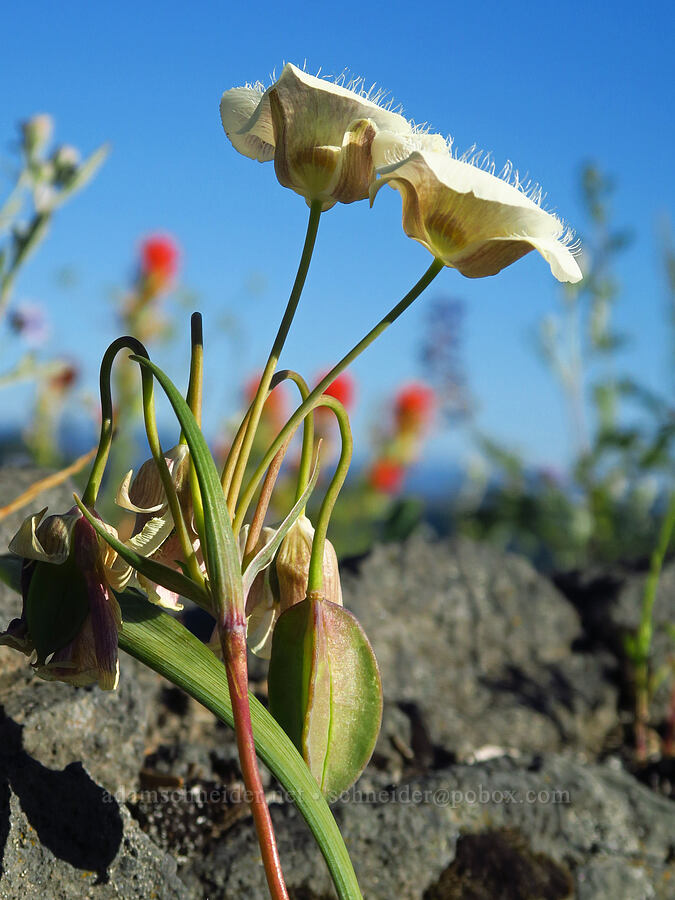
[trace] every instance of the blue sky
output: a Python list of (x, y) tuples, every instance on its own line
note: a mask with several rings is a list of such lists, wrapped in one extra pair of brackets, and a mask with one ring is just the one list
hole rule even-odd
[[(213, 427), (233, 411), (237, 384), (263, 361), (285, 304), (303, 240), (307, 210), (301, 198), (277, 184), (271, 164), (263, 166), (237, 155), (223, 134), (218, 113), (219, 96), (227, 88), (270, 77), (286, 60), (337, 75), (346, 68), (387, 89), (408, 116), (452, 137), (461, 150), (474, 144), (492, 152), (499, 168), (507, 159), (545, 188), (547, 204), (581, 232), (578, 174), (582, 160), (593, 160), (616, 179), (615, 221), (632, 229), (636, 239), (618, 267), (623, 289), (617, 310), (617, 326), (631, 335), (624, 366), (654, 388), (669, 383), (669, 345), (664, 324), (666, 295), (658, 248), (657, 221), (674, 210), (672, 4), (656, 1), (641, 13), (633, 3), (575, 5), (429, 2), (415, 10), (408, 2), (377, 6), (142, 2), (52, 4), (14, 4), (4, 16), (5, 38), (0, 66), (0, 144), (8, 149), (17, 121), (35, 112), (50, 112), (57, 121), (57, 139), (89, 151), (110, 140), (112, 154), (96, 181), (60, 213), (51, 235), (18, 282), (15, 299), (45, 302), (55, 321), (51, 347), (86, 357), (86, 384), (94, 391), (99, 356), (116, 333), (110, 292), (129, 276), (139, 238), (157, 230), (175, 234), (183, 250), (182, 282), (196, 293), (207, 323), (208, 423)], [(482, 429), (522, 449), (533, 463), (565, 464), (570, 448), (559, 391), (531, 348), (530, 336), (541, 316), (557, 309), (559, 290), (544, 261), (534, 252), (493, 279), (469, 280), (450, 269), (355, 367), (361, 390), (353, 424), (361, 444), (391, 386), (421, 375), (418, 359), (428, 300), (448, 294), (466, 303), (464, 358)], [(382, 190), (372, 211), (365, 202), (335, 208), (323, 217), (315, 258), (283, 362), (311, 376), (339, 358), (408, 289), (430, 263), (428, 252), (402, 234), (398, 193)], [(465, 437), (442, 432), (429, 446), (432, 457), (455, 461), (466, 448)], [(179, 383), (183, 377), (183, 352), (175, 350), (159, 357)], [(55, 285), (55, 273), (65, 265), (77, 269), (78, 282), (66, 292)], [(236, 341), (211, 331), (225, 316), (236, 319)], [(6, 402), (3, 419), (16, 416), (27, 400), (24, 392)]]

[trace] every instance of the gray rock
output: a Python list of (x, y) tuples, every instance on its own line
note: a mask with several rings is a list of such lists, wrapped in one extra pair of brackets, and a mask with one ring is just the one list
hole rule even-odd
[[(35, 677), (24, 660), (23, 668), (8, 675), (0, 675), (0, 708), (7, 720), (22, 728), (22, 749), (36, 761), (46, 766), (61, 768), (71, 763), (83, 761), (90, 775), (101, 785), (111, 791), (132, 788), (136, 783), (144, 755), (144, 736), (146, 717), (146, 700), (132, 678), (122, 677), (117, 692), (102, 692), (97, 687), (79, 688), (56, 682), (47, 682)], [(15, 651), (2, 647), (0, 651), (1, 656)]]
[[(55, 682), (45, 682), (33, 675), (26, 657), (8, 647), (0, 647), (0, 896), (1, 900), (99, 898), (186, 897), (185, 888), (176, 876), (176, 862), (152, 843), (113, 795), (135, 788), (144, 756), (149, 697), (139, 686), (139, 666), (129, 657), (122, 658), (120, 686), (116, 692), (104, 693), (96, 687), (78, 688)], [(0, 522), (0, 545), (4, 548), (27, 514), (48, 505), (51, 512), (67, 511), (72, 505), (72, 485), (65, 485), (45, 493), (28, 506)], [(0, 471), (0, 505), (4, 505), (45, 473), (30, 468)], [(0, 583), (0, 628), (20, 613), (21, 599), (11, 589)]]
[[(641, 786), (628, 774), (602, 766), (585, 767), (568, 757), (553, 756), (540, 761), (533, 757), (516, 761), (503, 757), (481, 765), (452, 767), (391, 789), (382, 778), (372, 792), (361, 793), (360, 784), (350, 792), (352, 798), (333, 807), (365, 896), (371, 899), (432, 900), (442, 897), (471, 897), (555, 900), (573, 896), (585, 900), (643, 900), (648, 897), (670, 899), (675, 872), (675, 806)], [(252, 824), (249, 819), (235, 826), (203, 859), (194, 860), (181, 875), (196, 897), (201, 886), (208, 897), (264, 899), (267, 895)], [(272, 808), (281, 857), (291, 896), (314, 900), (335, 896), (326, 867), (303, 821), (291, 806)]]
[[(132, 676), (134, 662), (128, 658), (124, 659), (120, 690), (106, 694), (97, 688), (78, 688), (60, 683), (48, 683), (34, 676), (25, 656), (4, 645), (0, 649), (0, 704), (5, 716), (22, 727), (23, 749), (37, 761), (51, 767), (60, 767), (82, 760), (93, 778), (110, 790), (133, 787), (142, 763), (147, 712), (147, 699)], [(50, 513), (66, 512), (72, 505), (73, 484), (66, 483), (40, 495), (25, 508), (0, 521), (0, 547), (5, 547), (26, 516), (48, 505)], [(47, 472), (28, 467), (0, 470), (0, 505), (6, 504)], [(12, 617), (20, 615), (21, 599), (14, 591), (0, 582), (0, 627), (4, 629)]]
[[(435, 541), (415, 536), (403, 544), (377, 547), (356, 573), (343, 578), (344, 604), (356, 613), (371, 641), (380, 665), (386, 702), (397, 705), (411, 717), (418, 741), (465, 759), (488, 744), (524, 751), (572, 751), (596, 754), (617, 721), (616, 692), (604, 676), (616, 663), (610, 654), (586, 654), (572, 650), (582, 633), (579, 616), (570, 603), (524, 559), (464, 540)], [(398, 740), (401, 735), (384, 733), (383, 740)]]
[(27, 770), (17, 793), (5, 786), (0, 791), (0, 815), (6, 841), (0, 869), (0, 900), (96, 900), (146, 900), (151, 897), (173, 900), (189, 897), (186, 889), (176, 875), (176, 863), (169, 855), (159, 850), (140, 829), (123, 806), (106, 801), (106, 796), (78, 766), (72, 766), (61, 772), (51, 772), (40, 777)]

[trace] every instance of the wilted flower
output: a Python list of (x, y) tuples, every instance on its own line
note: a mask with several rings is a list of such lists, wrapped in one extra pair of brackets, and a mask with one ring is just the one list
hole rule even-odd
[(397, 430), (403, 432), (418, 432), (428, 424), (433, 413), (434, 403), (434, 391), (429, 387), (421, 383), (411, 383), (400, 388), (396, 395), (394, 403), (394, 412)]
[(559, 219), (538, 206), (538, 197), (529, 196), (518, 184), (512, 184), (465, 160), (453, 156), (449, 145), (438, 135), (417, 135), (408, 146), (391, 154), (394, 161), (378, 169), (379, 178), (372, 183), (370, 190), (371, 204), (382, 185), (389, 184), (401, 193), (403, 208), (403, 227), (407, 235), (422, 243), (438, 260), (472, 278), (494, 275), (535, 248), (546, 260), (558, 281), (575, 283), (582, 279), (582, 273), (568, 245), (572, 236)]
[(276, 175), (281, 184), (304, 196), (308, 204), (320, 200), (325, 211), (338, 202), (348, 203), (366, 198), (375, 166), (383, 164), (388, 153), (401, 136), (411, 134), (411, 126), (404, 117), (381, 106), (360, 89), (361, 83), (358, 79), (346, 87), (309, 74), (288, 63), (276, 82), (265, 91), (260, 83), (225, 91), (220, 106), (223, 128), (236, 150), (248, 157), (262, 162), (274, 160)]
[[(22, 574), (23, 607), (21, 617), (12, 621), (6, 632), (0, 634), (0, 642), (30, 655), (36, 654), (35, 668), (38, 675), (48, 680), (58, 680), (80, 685), (96, 683), (104, 690), (115, 690), (119, 676), (117, 641), (121, 620), (120, 608), (111, 589), (122, 590), (132, 571), (108, 545), (102, 542), (76, 506), (63, 515), (44, 517), (45, 510), (27, 518), (9, 545), (10, 550), (24, 559)], [(116, 536), (116, 530), (106, 524), (107, 531)]]
[[(132, 470), (127, 473), (117, 491), (116, 504), (137, 514), (134, 534), (129, 543), (134, 549), (145, 557), (179, 571), (183, 554), (180, 542), (174, 531), (174, 522), (168, 507), (163, 484), (155, 460), (151, 458), (143, 463), (134, 479)], [(195, 552), (199, 550), (199, 539), (193, 527), (193, 512), (189, 480), (189, 452), (186, 444), (179, 444), (165, 452), (165, 458), (192, 541)], [(136, 579), (151, 601), (166, 608), (177, 610), (183, 609), (178, 594), (148, 579), (140, 573), (136, 573)]]

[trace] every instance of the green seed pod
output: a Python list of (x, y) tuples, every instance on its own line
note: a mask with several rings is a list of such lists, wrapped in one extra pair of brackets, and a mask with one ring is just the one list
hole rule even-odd
[(337, 604), (315, 597), (308, 597), (286, 610), (279, 618), (274, 631), (268, 680), (270, 710), (301, 753), (324, 795), (334, 799), (353, 784), (365, 767), (372, 754), (380, 727), (382, 712), (382, 688), (377, 662), (367, 637), (354, 615)]

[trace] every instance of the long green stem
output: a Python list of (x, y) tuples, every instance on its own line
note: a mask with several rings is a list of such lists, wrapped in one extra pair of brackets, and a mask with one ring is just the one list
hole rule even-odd
[(332, 479), (326, 491), (316, 522), (309, 567), (307, 593), (311, 594), (320, 592), (323, 585), (323, 565), (325, 541), (331, 514), (339, 493), (346, 478), (351, 460), (353, 447), (353, 441), (348, 417), (343, 405), (337, 399), (323, 394), (322, 404), (331, 409), (337, 418), (341, 439), (341, 454)]
[(311, 206), (305, 241), (297, 273), (285, 312), (281, 322), (260, 381), (242, 443), (234, 469), (228, 493), (228, 506), (231, 511), (236, 505), (238, 495), (271, 380), (295, 314), (306, 279), (317, 235), (322, 205), (321, 201), (314, 201)]
[[(297, 502), (304, 492), (309, 482), (314, 448), (314, 415), (311, 413), (303, 419), (303, 439), (300, 462), (297, 475), (295, 502)], [(286, 370), (277, 374), (292, 381), (293, 381), (299, 389), (302, 401), (306, 400), (310, 393), (307, 383), (298, 373), (291, 370)]]
[[(201, 428), (202, 414), (203, 376), (203, 337), (202, 318), (200, 313), (194, 312), (191, 318), (191, 348), (190, 371), (186, 401), (197, 423)], [(189, 461), (189, 478), (194, 524), (202, 546), (205, 539), (203, 501), (193, 460)], [(185, 436), (181, 430), (180, 443), (186, 443)]]
[(336, 378), (340, 374), (401, 315), (428, 286), (445, 265), (439, 260), (434, 260), (425, 273), (401, 301), (392, 308), (364, 338), (360, 341), (329, 371), (292, 415), (268, 449), (263, 460), (255, 471), (243, 492), (238, 504), (233, 526), (236, 532), (240, 528), (251, 500), (264, 473), (278, 450), (284, 442), (295, 430), (306, 414), (317, 405), (317, 400)]

